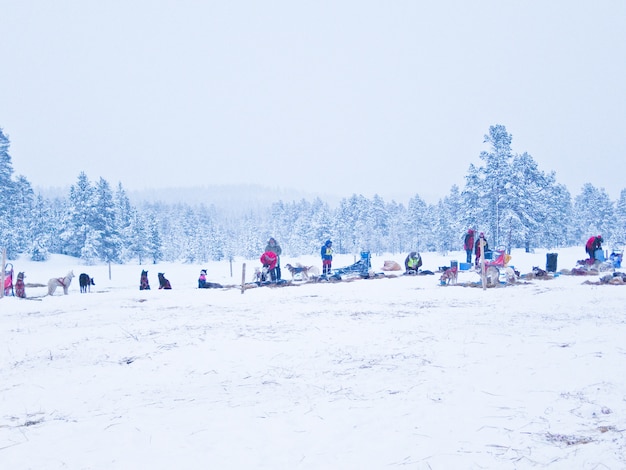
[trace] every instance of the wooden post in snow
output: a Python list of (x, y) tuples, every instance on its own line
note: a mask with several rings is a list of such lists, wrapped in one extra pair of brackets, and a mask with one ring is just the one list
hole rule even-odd
[(241, 291), (242, 295), (245, 291), (245, 277), (246, 267), (246, 263), (243, 263), (242, 268), (242, 276)]
[(485, 254), (484, 249), (484, 239), (480, 237), (479, 241), (479, 245), (481, 254), (480, 263), (481, 261), (481, 281), (483, 289), (484, 290), (485, 290), (487, 286), (486, 277)]

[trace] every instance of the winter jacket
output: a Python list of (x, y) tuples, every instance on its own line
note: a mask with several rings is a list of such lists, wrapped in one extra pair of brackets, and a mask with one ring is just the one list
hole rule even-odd
[(406, 257), (405, 262), (405, 268), (407, 271), (412, 270), (417, 271), (419, 267), (423, 266), (422, 265), (422, 261), (421, 257), (418, 253), (412, 252)]
[[(480, 243), (481, 238), (480, 237), (476, 240), (475, 245), (475, 254), (477, 258), (480, 258), (481, 256)], [(487, 240), (483, 238), (484, 242), (484, 251), (486, 252), (489, 250)]]
[(274, 238), (270, 238), (267, 245), (266, 244), (265, 251), (268, 252), (274, 252), (279, 258), (282, 253), (282, 250), (280, 246), (276, 241)]
[(601, 249), (602, 239), (602, 238), (597, 236), (593, 236), (588, 239), (588, 240), (585, 247), (586, 247), (586, 252), (590, 254), (594, 254), (596, 250)]
[(270, 251), (266, 251), (261, 255), (260, 260), (264, 267), (268, 267), (271, 271), (272, 270), (276, 267), (278, 259), (276, 253)]
[(328, 240), (321, 248), (321, 256), (322, 260), (332, 260), (333, 256), (332, 257), (333, 252), (332, 248), (332, 244), (333, 243)]
[(469, 230), (467, 234), (465, 235), (464, 240), (464, 249), (467, 251), (472, 251), (474, 247), (474, 232), (473, 230)]

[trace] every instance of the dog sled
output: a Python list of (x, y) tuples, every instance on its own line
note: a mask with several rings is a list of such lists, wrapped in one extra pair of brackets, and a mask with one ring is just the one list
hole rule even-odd
[[(484, 262), (485, 270), (486, 283), (488, 287), (494, 287), (500, 282), (501, 270), (503, 271), (507, 267), (512, 255), (507, 254), (505, 249), (501, 248), (490, 252), (485, 253), (485, 258)], [(487, 257), (488, 253), (492, 256)]]
[(4, 296), (10, 296), (8, 295), (15, 296), (14, 289), (13, 281), (14, 269), (12, 263), (7, 263), (4, 268), (5, 272), (4, 283)]
[(356, 275), (364, 278), (368, 278), (374, 274), (371, 271), (371, 255), (369, 251), (360, 252), (360, 259), (352, 265), (342, 268), (332, 270), (332, 274), (329, 276), (321, 276), (322, 279), (332, 279), (341, 280), (343, 275)]

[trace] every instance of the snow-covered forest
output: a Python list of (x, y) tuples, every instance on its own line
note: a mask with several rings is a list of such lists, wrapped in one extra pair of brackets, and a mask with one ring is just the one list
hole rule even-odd
[[(346, 254), (362, 251), (400, 253), (414, 250), (447, 252), (460, 249), (463, 235), (469, 226), (484, 232), (491, 247), (552, 248), (583, 244), (588, 237), (600, 233), (609, 245), (622, 244), (626, 237), (626, 189), (621, 191), (619, 200), (613, 202), (604, 189), (587, 182), (575, 197), (557, 179), (554, 172), (545, 173), (528, 153), (515, 153), (512, 149), (512, 138), (503, 125), (493, 125), (484, 137), (491, 149), (480, 154), (480, 166), (470, 164), (462, 188), (455, 185), (435, 204), (428, 204), (416, 193), (406, 205), (377, 196), (369, 198), (356, 194), (343, 198), (335, 207), (320, 199), (291, 201), (278, 200), (265, 207), (255, 206), (243, 214), (207, 201), (191, 204), (152, 200), (132, 203), (122, 183), (113, 186), (103, 178), (92, 180), (82, 171), (65, 197), (47, 198), (35, 192), (26, 176), (14, 176), (10, 152), (10, 140), (0, 128), (0, 238), (10, 260), (25, 252), (35, 261), (44, 261), (53, 253), (79, 257), (86, 262), (145, 263), (164, 261), (196, 262), (258, 256), (272, 235), (291, 256), (316, 254), (325, 239), (332, 239), (336, 252)], [(399, 171), (399, 184), (407, 176)]]

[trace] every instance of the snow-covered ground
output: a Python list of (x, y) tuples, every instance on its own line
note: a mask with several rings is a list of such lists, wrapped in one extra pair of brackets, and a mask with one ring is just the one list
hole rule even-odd
[[(281, 288), (196, 289), (199, 270), (206, 267), (209, 281), (236, 286), (241, 283), (241, 261), (220, 263), (111, 266), (86, 266), (74, 259), (56, 255), (46, 264), (15, 260), (15, 271), (25, 271), (27, 284), (42, 284), (73, 269), (75, 276), (68, 295), (45, 296), (45, 287), (27, 287), (28, 299), (0, 298), (0, 467), (15, 469), (170, 469), (174, 468), (359, 469), (401, 468), (422, 469), (626, 469), (626, 319), (626, 286), (583, 284), (599, 277), (563, 276), (490, 289), (440, 285), (438, 276), (398, 276), (338, 283), (311, 283)], [(546, 268), (546, 250), (530, 254), (514, 250), (511, 262), (522, 274), (535, 266)], [(436, 270), (453, 259), (464, 261), (464, 252), (443, 256), (424, 252), (424, 269)], [(583, 248), (559, 249), (558, 268), (572, 268), (584, 255)], [(89, 294), (79, 294), (78, 276), (82, 271), (94, 276), (96, 284)], [(138, 291), (141, 268), (148, 269), (152, 291)], [(404, 255), (372, 257), (377, 272), (389, 258), (403, 265)], [(157, 272), (164, 272), (174, 288), (170, 291), (158, 290)], [(298, 262), (320, 266), (319, 259), (282, 257), (282, 265)], [(337, 256), (333, 267), (352, 265), (353, 256)], [(478, 281), (477, 273), (461, 272), (459, 283)], [(247, 260), (248, 280), (259, 262)]]

